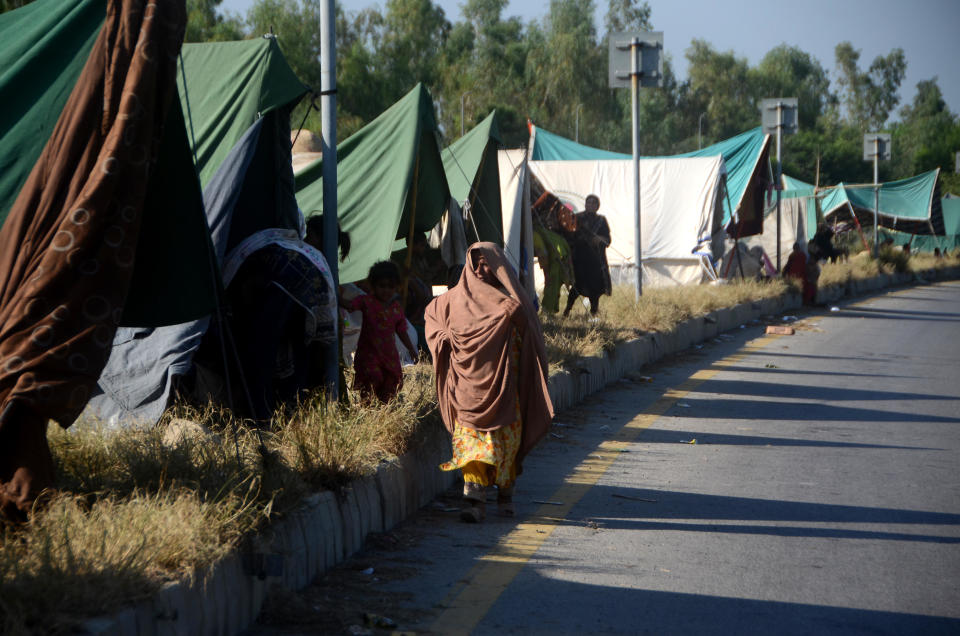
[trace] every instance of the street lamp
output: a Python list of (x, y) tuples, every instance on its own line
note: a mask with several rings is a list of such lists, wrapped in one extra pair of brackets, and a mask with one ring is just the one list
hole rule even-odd
[(698, 119), (698, 150), (702, 148), (702, 120), (706, 113), (701, 113)]
[(761, 116), (764, 133), (769, 134), (775, 134), (777, 147), (776, 154), (777, 164), (775, 189), (777, 194), (776, 205), (777, 212), (776, 223), (777, 271), (781, 273), (781, 201), (782, 179), (781, 138), (783, 134), (796, 134), (798, 127), (798, 98), (766, 98), (761, 101)]
[(464, 134), (464, 105), (466, 96), (470, 94), (473, 91), (466, 91), (461, 95), (460, 102), (460, 112), (461, 134), (461, 138)]
[(576, 110), (575, 125), (575, 140), (578, 144), (579, 140), (579, 118), (580, 112), (583, 106), (582, 102), (580, 105), (579, 103)]

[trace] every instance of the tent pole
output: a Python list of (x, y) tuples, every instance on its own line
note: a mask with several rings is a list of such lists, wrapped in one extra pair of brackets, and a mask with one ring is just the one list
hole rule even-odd
[[(337, 170), (336, 71), (335, 0), (321, 0), (321, 81), (322, 157), (323, 241), (322, 250), (333, 280), (334, 288), (331, 292), (338, 295), (339, 283), (338, 260), (339, 250), (338, 245), (339, 231), (337, 197), (338, 183)], [(324, 346), (324, 379), (327, 398), (332, 401), (339, 400), (339, 345)], [(334, 325), (336, 342), (340, 343), (339, 313)]]
[(408, 298), (410, 272), (412, 264), (412, 255), (413, 239), (415, 232), (416, 209), (419, 178), (419, 173), (420, 157), (418, 153), (414, 169), (413, 186), (411, 196), (411, 208), (408, 233), (407, 238), (407, 247), (405, 261), (405, 270), (402, 281), (402, 306), (405, 312)]

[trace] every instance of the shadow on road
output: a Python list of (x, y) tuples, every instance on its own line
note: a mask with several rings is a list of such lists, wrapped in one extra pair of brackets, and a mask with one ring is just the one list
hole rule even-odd
[[(535, 608), (539, 620), (538, 633), (563, 634), (590, 633), (679, 634), (922, 634), (929, 635), (960, 633), (960, 619), (887, 611), (662, 591), (595, 585), (550, 577), (534, 572), (523, 578), (523, 598), (502, 597), (498, 603), (506, 617), (523, 608)], [(506, 618), (498, 620), (498, 613), (493, 610), (479, 627), (478, 634), (513, 633)], [(570, 606), (571, 601), (583, 610), (574, 613)], [(661, 584), (669, 585), (670, 574), (666, 573)]]

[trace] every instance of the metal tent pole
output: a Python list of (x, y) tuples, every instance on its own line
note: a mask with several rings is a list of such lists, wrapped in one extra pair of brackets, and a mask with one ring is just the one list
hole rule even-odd
[[(323, 253), (327, 261), (335, 287), (330, 293), (338, 294), (339, 283), (338, 262), (338, 241), (339, 235), (337, 207), (337, 167), (336, 76), (335, 0), (321, 0), (321, 86), (323, 209)], [(339, 346), (333, 345), (325, 348), (324, 360), (326, 392), (328, 400), (335, 401), (339, 398)], [(340, 326), (338, 319), (334, 324), (336, 340), (339, 341)]]

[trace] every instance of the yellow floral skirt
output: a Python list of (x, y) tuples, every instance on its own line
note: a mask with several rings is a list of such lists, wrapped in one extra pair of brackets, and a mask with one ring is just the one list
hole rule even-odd
[[(516, 479), (516, 461), (522, 437), (522, 420), (518, 395), (515, 399), (515, 416), (512, 423), (493, 431), (485, 432), (464, 427), (455, 421), (452, 439), (452, 459), (440, 465), (441, 469), (447, 471), (462, 469), (465, 483), (486, 486), (496, 485), (500, 490), (510, 489)], [(515, 373), (519, 365), (521, 338), (514, 332), (511, 350), (511, 371)]]
[(462, 469), (465, 482), (487, 486), (496, 485), (502, 489), (510, 489), (516, 478), (516, 459), (520, 446), (522, 427), (518, 403), (513, 423), (494, 431), (484, 432), (463, 427), (456, 423), (452, 441), (453, 456), (451, 460), (441, 465), (441, 469), (447, 471)]

